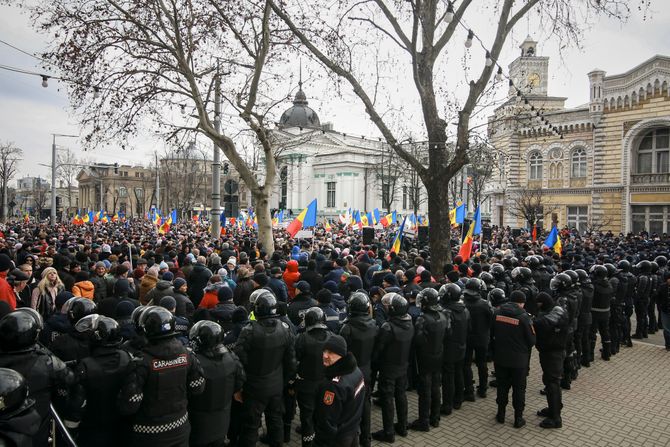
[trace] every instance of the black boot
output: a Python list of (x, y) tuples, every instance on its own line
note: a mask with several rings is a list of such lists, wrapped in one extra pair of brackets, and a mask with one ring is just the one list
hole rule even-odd
[(498, 409), (496, 416), (496, 421), (499, 423), (504, 424), (505, 420), (505, 407), (499, 406)]
[(389, 443), (393, 443), (395, 442), (395, 438), (394, 434), (388, 434), (386, 433), (382, 430), (375, 432), (372, 433), (372, 438), (375, 440), (382, 442)]
[(408, 428), (411, 430), (418, 431), (427, 432), (431, 429), (430, 428), (429, 424), (421, 421), (418, 419), (409, 424)]
[(284, 424), (284, 432), (283, 436), (284, 440), (284, 443), (288, 443), (290, 442), (291, 434), (291, 425), (289, 424)]
[(545, 418), (539, 425), (541, 428), (552, 429), (561, 428), (562, 426), (562, 421), (560, 418), (556, 419), (549, 418)]
[(610, 342), (604, 342), (603, 344), (603, 348), (601, 352), (602, 354), (602, 359), (606, 361), (609, 361), (611, 352), (610, 351)]
[(515, 413), (514, 428), (521, 428), (526, 425), (526, 422), (522, 415), (516, 415)]

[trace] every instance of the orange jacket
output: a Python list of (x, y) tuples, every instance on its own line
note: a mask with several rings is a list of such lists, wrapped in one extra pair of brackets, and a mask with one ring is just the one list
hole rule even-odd
[(73, 285), (72, 292), (75, 297), (82, 297), (87, 298), (93, 300), (94, 298), (94, 293), (95, 287), (92, 282), (87, 280), (88, 281), (82, 281), (78, 282)]
[(295, 297), (296, 293), (295, 284), (300, 280), (300, 274), (298, 270), (298, 262), (295, 260), (290, 260), (287, 264), (286, 270), (283, 274), (283, 279), (287, 285), (288, 291), (289, 296), (291, 299)]

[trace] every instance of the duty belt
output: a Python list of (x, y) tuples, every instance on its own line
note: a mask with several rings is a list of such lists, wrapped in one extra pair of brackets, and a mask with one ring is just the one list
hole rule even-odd
[(168, 423), (159, 425), (147, 425), (133, 424), (133, 431), (137, 433), (148, 434), (158, 434), (170, 431), (178, 428), (185, 424), (188, 420), (188, 411), (182, 417), (178, 419)]
[(594, 312), (609, 312), (610, 310), (609, 306), (608, 308), (592, 308), (591, 311)]

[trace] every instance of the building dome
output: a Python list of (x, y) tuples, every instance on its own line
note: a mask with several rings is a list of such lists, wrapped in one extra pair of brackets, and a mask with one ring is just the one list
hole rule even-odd
[(286, 110), (282, 115), (279, 121), (279, 125), (282, 127), (320, 127), (320, 121), (316, 112), (308, 106), (308, 102), (305, 94), (302, 89), (302, 82), (300, 82), (298, 91), (293, 102), (293, 106)]

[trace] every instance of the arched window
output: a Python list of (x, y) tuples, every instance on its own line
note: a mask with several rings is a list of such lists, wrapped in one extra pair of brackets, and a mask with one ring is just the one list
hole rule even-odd
[(542, 155), (538, 152), (535, 152), (530, 155), (529, 160), (529, 180), (542, 180), (543, 160)]
[(640, 174), (649, 173), (666, 173), (670, 172), (670, 128), (665, 127), (652, 130), (646, 133), (641, 140), (637, 149), (636, 168), (635, 172)]
[(584, 148), (578, 148), (573, 151), (571, 158), (571, 178), (581, 178), (586, 177), (587, 173), (587, 159), (586, 152)]

